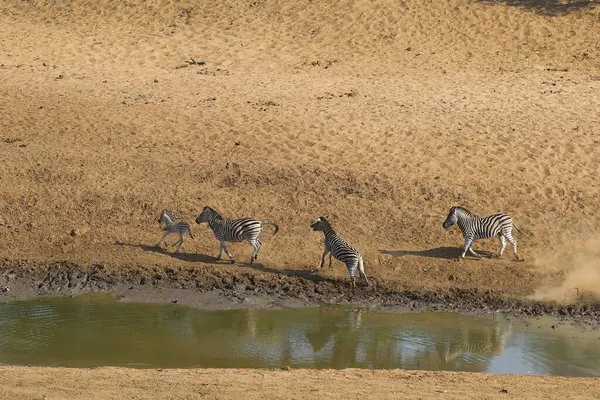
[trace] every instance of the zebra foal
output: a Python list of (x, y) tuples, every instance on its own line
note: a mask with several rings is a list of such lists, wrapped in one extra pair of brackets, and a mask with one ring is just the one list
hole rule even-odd
[(359, 252), (337, 235), (325, 217), (318, 217), (311, 225), (312, 231), (320, 231), (324, 233), (324, 249), (318, 269), (323, 268), (325, 257), (329, 252), (329, 267), (331, 267), (332, 257), (346, 264), (350, 276), (351, 288), (355, 290), (355, 272), (358, 267), (360, 276), (364, 279), (366, 286), (369, 286), (369, 282), (364, 270), (364, 265), (362, 257)]
[(276, 223), (268, 221), (260, 221), (251, 218), (229, 219), (225, 219), (216, 211), (207, 205), (196, 219), (196, 223), (199, 224), (206, 222), (212, 230), (216, 239), (220, 242), (219, 252), (216, 258), (220, 260), (223, 249), (228, 256), (231, 264), (236, 262), (227, 247), (226, 242), (238, 242), (247, 241), (254, 248), (251, 258), (250, 265), (257, 259), (259, 251), (262, 245), (260, 238), (264, 225), (271, 225), (275, 227), (274, 235), (278, 232), (279, 228)]
[(165, 232), (160, 240), (156, 246), (159, 247), (164, 240), (165, 246), (169, 246), (166, 241), (166, 237), (171, 233), (179, 233), (180, 239), (176, 242), (180, 245), (174, 253), (178, 253), (182, 245), (184, 239), (184, 235), (186, 231), (193, 240), (189, 224), (187, 222), (177, 221), (169, 210), (163, 210), (158, 221), (160, 225), (165, 224), (164, 228)]
[(468, 251), (475, 257), (481, 258), (481, 256), (472, 249), (474, 242), (479, 239), (486, 239), (498, 236), (500, 247), (497, 257), (501, 257), (506, 245), (506, 241), (510, 242), (512, 246), (514, 255), (517, 260), (522, 261), (519, 257), (517, 251), (517, 243), (515, 239), (512, 235), (513, 221), (509, 215), (503, 212), (484, 216), (478, 216), (463, 207), (454, 206), (450, 208), (449, 213), (442, 226), (445, 230), (457, 224), (463, 234), (464, 242), (463, 251), (461, 257), (462, 260)]

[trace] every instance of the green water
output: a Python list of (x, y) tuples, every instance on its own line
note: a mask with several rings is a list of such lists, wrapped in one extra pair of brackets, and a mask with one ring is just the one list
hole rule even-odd
[(353, 308), (327, 306), (304, 309), (205, 311), (172, 304), (143, 304), (118, 302), (105, 295), (87, 295), (74, 298), (41, 299), (0, 304), (0, 364), (82, 367), (109, 366), (180, 368), (201, 367), (239, 367), (246, 368), (290, 366), (294, 368), (343, 368), (352, 367), (376, 369), (402, 368), (407, 369), (471, 371), (504, 373), (576, 376), (600, 376), (600, 332), (578, 332), (563, 324), (551, 330), (552, 320), (533, 320), (530, 324), (499, 318), (470, 317), (451, 313), (375, 313)]

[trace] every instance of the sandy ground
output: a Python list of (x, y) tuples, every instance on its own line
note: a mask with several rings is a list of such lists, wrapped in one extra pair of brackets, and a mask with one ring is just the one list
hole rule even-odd
[[(372, 371), (352, 369), (342, 370), (255, 370), (233, 369), (181, 370), (139, 370), (112, 368), (103, 368), (88, 370), (55, 368), (49, 369), (29, 367), (0, 367), (0, 377), (3, 383), (0, 387), (0, 397), (17, 400), (42, 399), (52, 400), (65, 399), (153, 399), (157, 398), (180, 399), (206, 398), (210, 399), (233, 398), (258, 399), (340, 399), (388, 399), (393, 398), (416, 399), (597, 399), (600, 395), (600, 379), (590, 378), (569, 378), (530, 376), (496, 375), (477, 373), (433, 372), (392, 370), (388, 371)], [(124, 385), (114, 377), (119, 377), (128, 384)]]
[[(600, 79), (597, 10), (551, 3), (536, 8), (457, 0), (433, 7), (428, 1), (386, 2), (375, 8), (370, 2), (297, 2), (289, 6), (232, 0), (198, 5), (189, 1), (127, 2), (4, 2), (1, 23), (0, 80), (2, 174), (0, 178), (0, 255), (9, 260), (74, 262), (84, 266), (99, 262), (118, 269), (127, 264), (190, 268), (213, 265), (218, 246), (207, 226), (192, 222), (206, 204), (215, 207), (226, 217), (252, 217), (280, 222), (281, 230), (275, 237), (266, 229), (259, 261), (269, 271), (308, 271), (319, 262), (323, 238), (308, 227), (317, 215), (329, 216), (335, 229), (364, 255), (368, 275), (411, 288), (467, 288), (500, 290), (509, 294), (559, 300), (575, 285), (583, 292), (599, 287), (598, 256), (598, 188)], [(462, 205), (477, 213), (509, 212), (526, 236), (516, 235), (524, 263), (514, 262), (509, 248), (502, 259), (455, 261), (462, 238), (458, 230), (444, 231), (441, 225), (451, 205)], [(157, 220), (161, 209), (169, 208), (180, 218), (191, 222), (195, 240), (186, 239), (181, 256), (153, 250), (161, 235)], [(247, 243), (230, 246), (239, 262), (248, 262), (251, 247)], [(348, 279), (344, 265), (322, 271), (321, 276)], [(488, 255), (497, 250), (497, 239), (479, 242), (475, 247)], [(190, 57), (205, 65), (189, 65)], [(226, 270), (239, 271), (238, 267), (218, 266)]]
[[(4, 0), (0, 9), (0, 256), (3, 260), (0, 284), (31, 291), (48, 287), (70, 288), (73, 276), (69, 271), (17, 284), (18, 277), (57, 270), (51, 265), (68, 263), (71, 272), (103, 269), (116, 285), (122, 272), (139, 269), (137, 285), (168, 278), (184, 289), (202, 288), (209, 275), (210, 289), (263, 286), (284, 290), (292, 276), (297, 299), (309, 291), (346, 297), (347, 272), (340, 263), (312, 275), (322, 250), (322, 237), (308, 228), (317, 215), (328, 216), (337, 232), (362, 252), (368, 275), (374, 279), (369, 299), (395, 291), (428, 292), (443, 304), (447, 292), (548, 301), (577, 302), (597, 300), (600, 283), (599, 183), (600, 139), (600, 42), (599, 9), (587, 1), (378, 1), (298, 1), (287, 4), (258, 0), (195, 1), (83, 0), (72, 2)], [(514, 262), (509, 246), (503, 258), (456, 261), (462, 241), (459, 230), (444, 231), (441, 225), (451, 205), (462, 205), (479, 214), (507, 211), (524, 234), (515, 233), (525, 262)], [(247, 243), (229, 247), (239, 262), (238, 266), (214, 262), (218, 246), (208, 228), (192, 222), (206, 204), (216, 208), (226, 217), (252, 217), (279, 222), (281, 229), (276, 236), (265, 230), (258, 267), (245, 265), (251, 253)], [(187, 238), (179, 256), (152, 248), (162, 236), (156, 220), (164, 207), (191, 223), (195, 240)], [(497, 240), (477, 242), (476, 249), (489, 256), (497, 250)], [(86, 286), (92, 273), (77, 272)], [(320, 278), (330, 285), (316, 287)]]

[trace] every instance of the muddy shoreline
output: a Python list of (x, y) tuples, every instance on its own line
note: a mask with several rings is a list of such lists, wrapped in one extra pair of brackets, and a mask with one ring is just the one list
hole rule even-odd
[(416, 290), (390, 286), (375, 277), (369, 287), (359, 286), (353, 294), (345, 280), (323, 278), (309, 273), (279, 274), (258, 272), (251, 270), (242, 273), (217, 266), (190, 268), (154, 266), (120, 266), (116, 268), (102, 264), (84, 266), (69, 262), (35, 262), (4, 260), (0, 264), (0, 286), (10, 289), (0, 294), (0, 301), (24, 300), (42, 296), (73, 296), (93, 292), (104, 292), (116, 297), (121, 301), (152, 302), (156, 303), (177, 301), (178, 304), (205, 309), (310, 307), (322, 304), (359, 306), (376, 310), (395, 312), (412, 312), (427, 311), (456, 312), (474, 315), (487, 315), (498, 313), (517, 318), (552, 316), (564, 321), (571, 321), (586, 329), (600, 329), (600, 303), (584, 303), (568, 305), (533, 301), (511, 297), (505, 294), (471, 289), (452, 288), (444, 290)]

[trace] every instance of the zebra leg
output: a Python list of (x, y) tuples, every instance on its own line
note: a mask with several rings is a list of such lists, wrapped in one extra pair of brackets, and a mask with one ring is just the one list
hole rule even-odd
[(369, 282), (365, 272), (364, 269), (364, 263), (362, 257), (360, 257), (358, 266), (359, 270), (360, 277), (364, 279), (366, 286), (369, 286)]
[(502, 233), (498, 235), (500, 243), (500, 247), (499, 251), (497, 255), (497, 258), (500, 258), (502, 255), (506, 245), (506, 239)]
[(179, 245), (176, 251), (175, 252), (175, 253), (179, 253), (180, 251), (180, 249), (182, 245), (183, 241), (179, 241), (175, 244), (179, 243)]
[(523, 261), (523, 259), (519, 258), (517, 250), (517, 243), (513, 236), (512, 236), (511, 232), (505, 232), (504, 235), (505, 235), (507, 240), (511, 243), (513, 249), (513, 253), (517, 261)]
[(222, 242), (220, 242), (219, 248), (219, 252), (215, 258), (218, 260), (221, 259), (223, 246), (222, 247)]
[(469, 251), (470, 249), (471, 253), (473, 251), (471, 248), (472, 245), (474, 241), (474, 239), (470, 238), (465, 238), (464, 242), (463, 251), (459, 259), (464, 259), (465, 256), (468, 250)]
[(236, 263), (233, 257), (230, 253), (227, 247), (225, 242), (223, 241), (221, 241), (221, 245), (222, 249), (224, 249), (230, 260), (228, 261), (232, 264)]
[(481, 255), (480, 255), (473, 250), (472, 247), (472, 243), (468, 250), (472, 255), (478, 258), (482, 258)]
[(262, 244), (259, 238), (255, 238), (257, 239), (249, 239), (248, 241), (252, 246), (254, 250), (253, 251), (253, 255), (252, 253), (250, 264), (254, 264), (252, 263), (257, 260), (258, 253), (262, 245)]
[(175, 244), (179, 243), (179, 245), (176, 251), (175, 252), (175, 253), (179, 253), (181, 247), (184, 239), (183, 235), (184, 234), (180, 232), (180, 238), (178, 242)]
[(321, 269), (324, 265), (325, 256), (326, 256), (328, 252), (329, 254), (329, 250), (326, 248), (323, 253), (321, 258), (319, 266), (318, 265), (317, 269)]
[(351, 264), (347, 264), (347, 268), (350, 276), (350, 280), (352, 292), (353, 291), (355, 290), (355, 271), (358, 265), (358, 261)]
[(169, 233), (170, 232), (165, 232), (161, 239), (160, 239), (158, 243), (155, 247), (160, 247), (160, 245), (164, 240), (165, 242), (165, 246), (166, 244), (166, 243), (165, 239)]
[(332, 254), (330, 251), (329, 256), (329, 268), (331, 268), (332, 264)]

